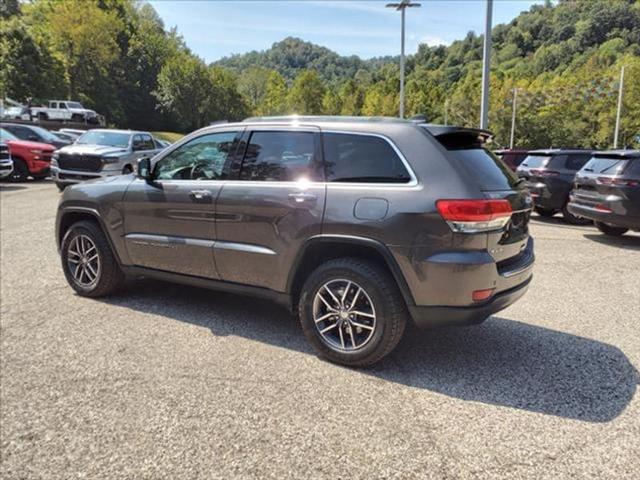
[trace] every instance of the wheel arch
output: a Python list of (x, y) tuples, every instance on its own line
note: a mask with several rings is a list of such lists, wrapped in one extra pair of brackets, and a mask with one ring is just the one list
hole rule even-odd
[(398, 287), (407, 306), (415, 305), (414, 298), (394, 257), (385, 245), (375, 240), (363, 237), (334, 235), (319, 235), (308, 240), (299, 251), (294, 261), (287, 280), (286, 291), (291, 297), (293, 309), (297, 303), (303, 283), (310, 273), (323, 263), (331, 259), (345, 257), (362, 258), (377, 263), (391, 274)]
[(102, 218), (98, 211), (90, 208), (82, 207), (67, 207), (62, 210), (59, 216), (56, 227), (56, 239), (58, 250), (60, 251), (63, 239), (71, 226), (80, 221), (89, 221), (95, 223), (103, 232), (108, 242), (112, 252), (119, 265), (123, 265), (117, 250), (114, 245)]

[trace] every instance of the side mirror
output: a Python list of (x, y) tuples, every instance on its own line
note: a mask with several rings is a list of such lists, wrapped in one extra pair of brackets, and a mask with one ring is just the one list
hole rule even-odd
[(151, 180), (152, 175), (151, 174), (151, 159), (148, 157), (144, 157), (139, 159), (137, 163), (137, 176), (142, 179), (147, 180)]

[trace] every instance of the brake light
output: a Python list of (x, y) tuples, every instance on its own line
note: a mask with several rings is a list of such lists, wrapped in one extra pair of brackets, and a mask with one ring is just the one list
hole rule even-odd
[(611, 213), (612, 211), (610, 208), (605, 205), (600, 203), (595, 206), (594, 209), (598, 211), (607, 213)]
[(454, 232), (467, 233), (472, 233), (498, 230), (504, 227), (511, 218), (512, 210), (510, 203), (505, 199), (479, 199), (477, 200), (437, 200), (436, 206), (440, 214)]
[(597, 183), (602, 185), (613, 186), (626, 186), (633, 187), (640, 186), (640, 182), (636, 180), (629, 180), (613, 177), (597, 177)]

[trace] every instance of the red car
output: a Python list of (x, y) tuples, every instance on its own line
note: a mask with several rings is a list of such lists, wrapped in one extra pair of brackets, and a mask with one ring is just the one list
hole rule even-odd
[(11, 157), (13, 159), (14, 169), (8, 180), (15, 182), (24, 182), (30, 176), (37, 180), (45, 178), (49, 174), (52, 155), (56, 148), (51, 145), (35, 142), (20, 140), (12, 134), (4, 129), (0, 129), (0, 140), (9, 146)]

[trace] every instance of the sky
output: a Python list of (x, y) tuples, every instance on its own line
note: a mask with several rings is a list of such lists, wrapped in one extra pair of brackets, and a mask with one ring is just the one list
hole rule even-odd
[[(384, 6), (388, 1), (372, 0), (282, 0), (278, 1), (260, 0), (150, 0), (168, 29), (175, 26), (191, 50), (206, 61), (211, 62), (232, 54), (267, 49), (274, 43), (292, 35), (328, 48), (342, 55), (357, 55), (363, 58), (400, 54), (400, 13)], [(483, 33), (486, 5), (485, 0), (413, 0), (421, 3), (422, 7), (408, 9), (406, 15), (406, 53), (416, 53), (419, 43), (448, 45), (453, 41), (464, 37), (469, 30)], [(541, 4), (544, 0), (494, 0), (493, 25), (508, 22), (534, 4)]]

